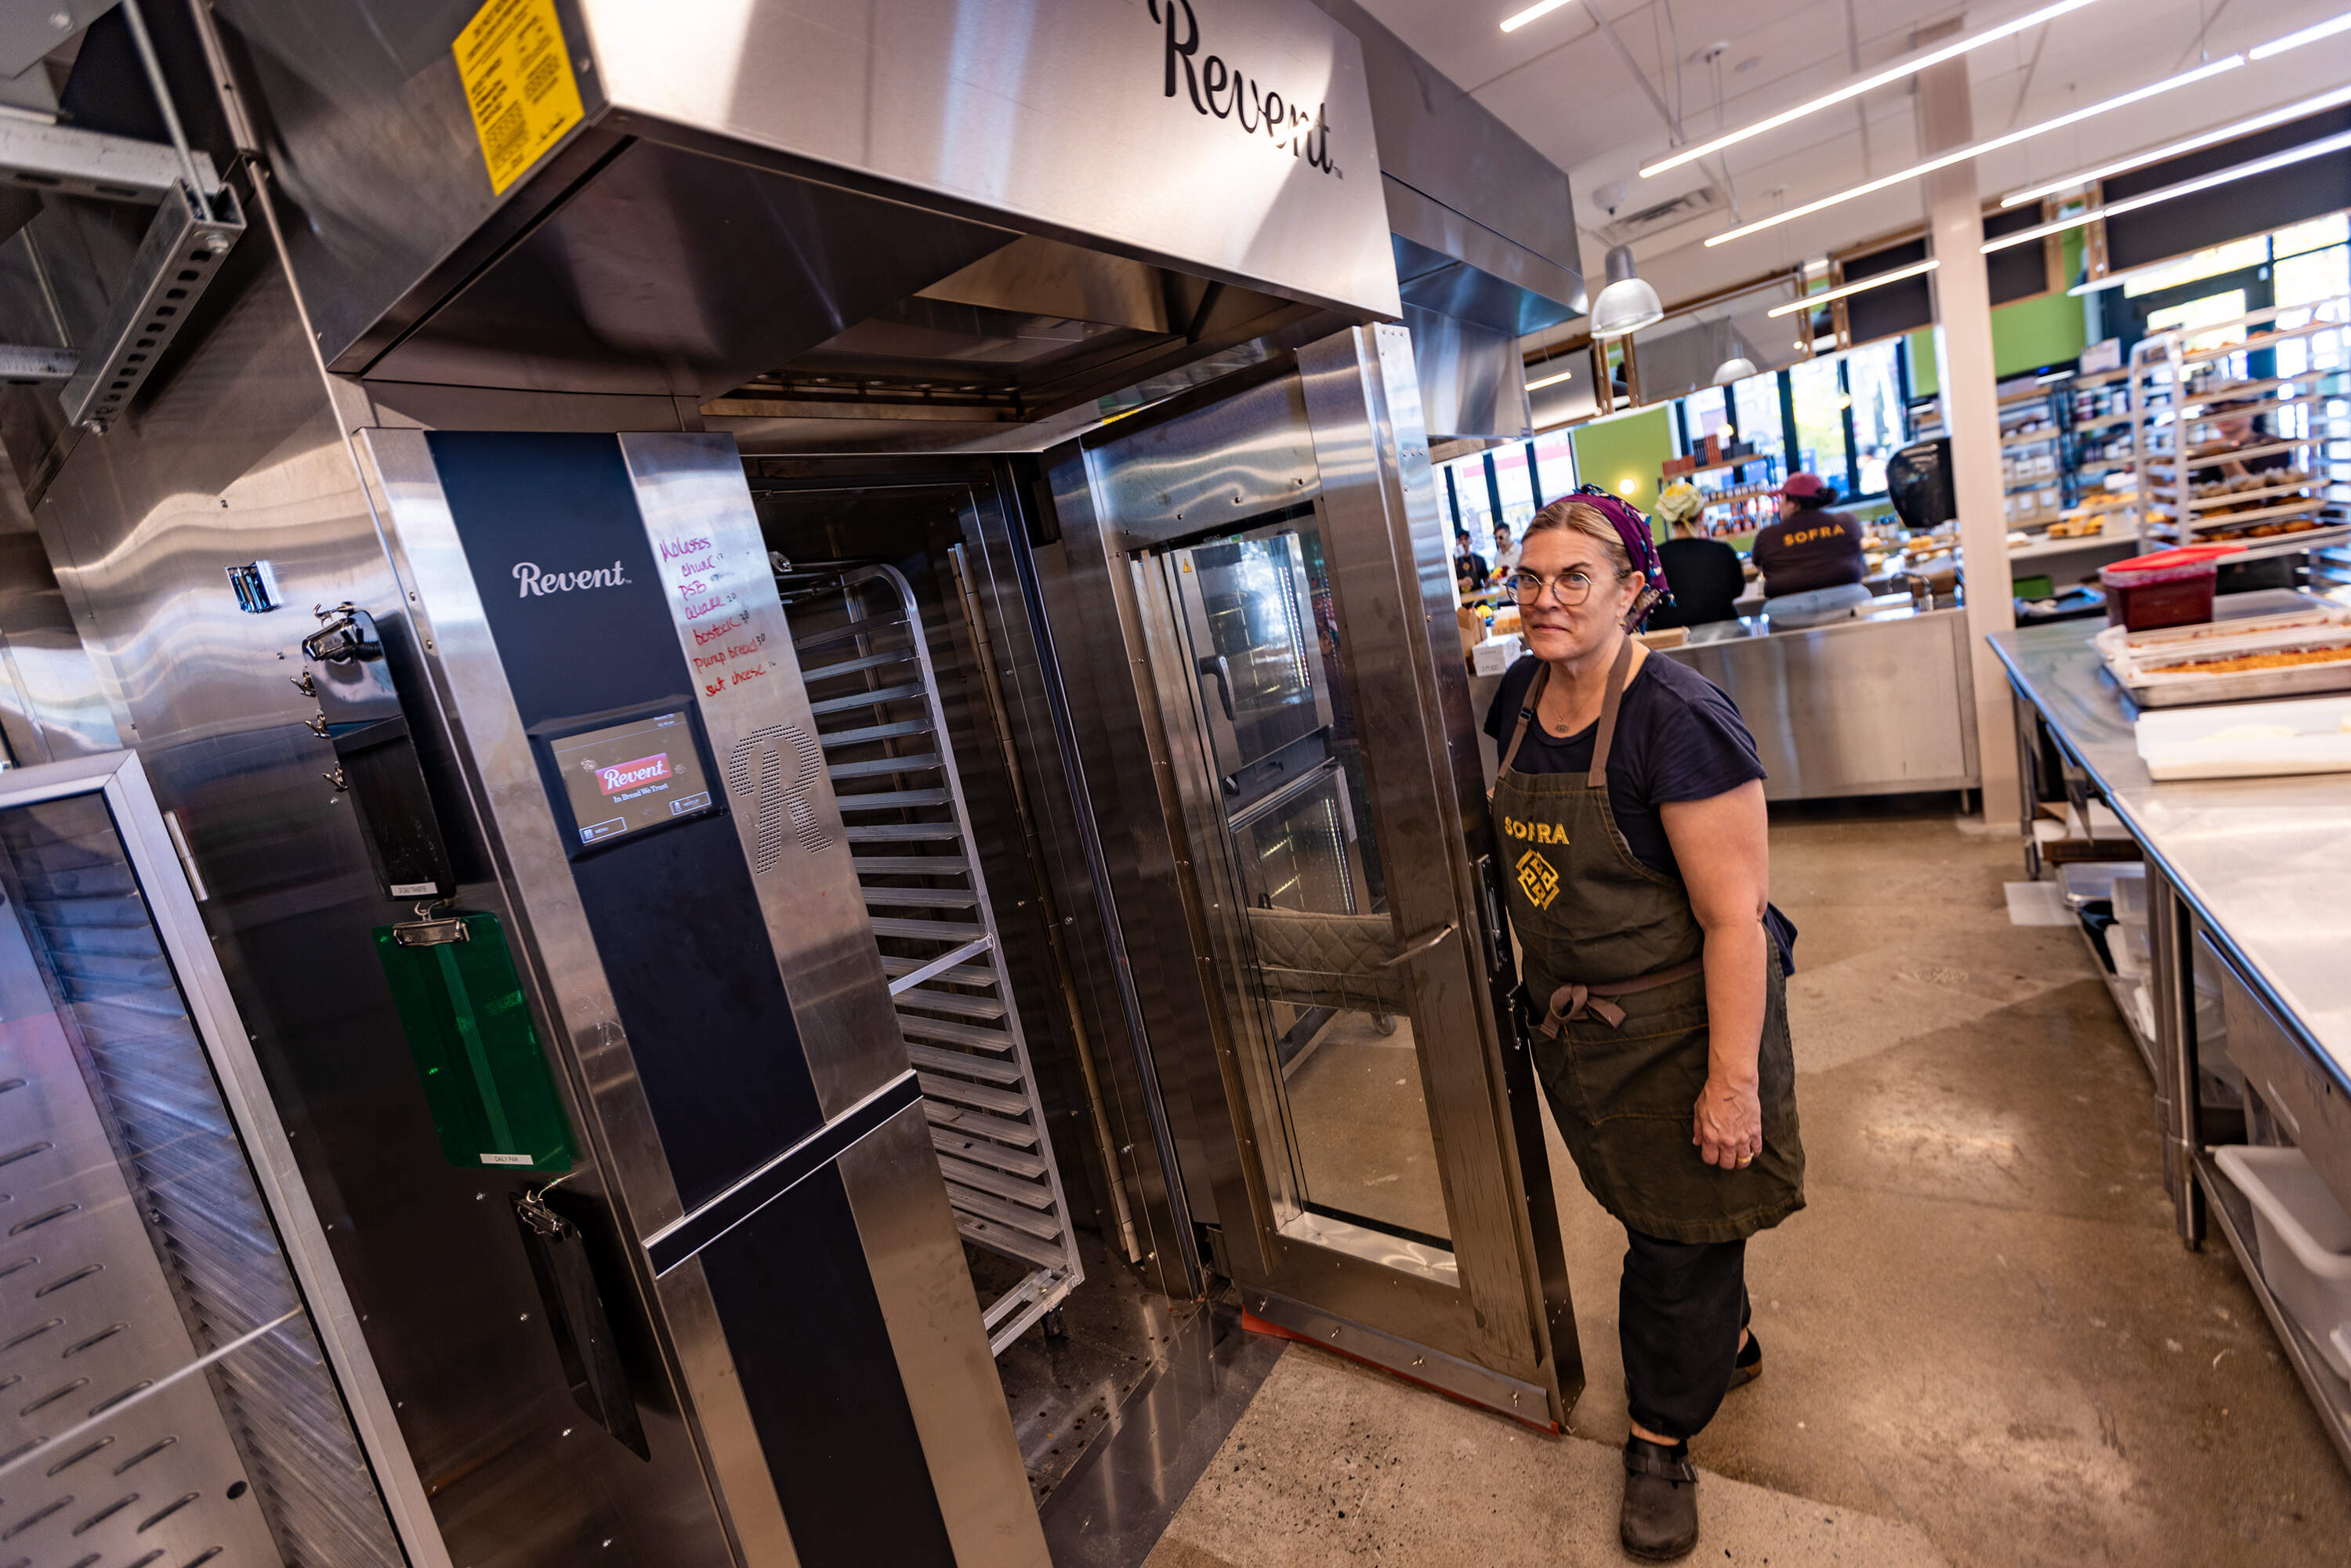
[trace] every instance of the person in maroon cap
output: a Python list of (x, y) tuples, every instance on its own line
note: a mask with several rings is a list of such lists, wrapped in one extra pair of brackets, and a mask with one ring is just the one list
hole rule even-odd
[[(1849, 514), (1831, 509), (1838, 493), (1814, 474), (1800, 471), (1780, 487), (1782, 519), (1757, 533), (1750, 555), (1762, 577), (1766, 615), (1778, 622), (1838, 618), (1869, 597), (1861, 587), (1866, 575), (1862, 525)], [(1802, 602), (1780, 607), (1769, 601), (1802, 595)]]

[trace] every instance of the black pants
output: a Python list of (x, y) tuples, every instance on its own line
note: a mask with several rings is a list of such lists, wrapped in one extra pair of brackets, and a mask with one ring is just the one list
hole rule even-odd
[(1699, 1432), (1713, 1417), (1727, 1390), (1742, 1329), (1751, 1314), (1743, 1278), (1744, 1241), (1685, 1244), (1627, 1230), (1628, 1246), (1620, 1283), (1619, 1332), (1631, 1420), (1651, 1432), (1683, 1440)]

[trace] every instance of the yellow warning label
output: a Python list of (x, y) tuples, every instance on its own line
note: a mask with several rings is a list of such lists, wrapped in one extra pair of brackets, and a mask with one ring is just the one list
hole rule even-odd
[(487, 0), (455, 40), (453, 49), (495, 194), (502, 193), (583, 116), (583, 108), (553, 0)]

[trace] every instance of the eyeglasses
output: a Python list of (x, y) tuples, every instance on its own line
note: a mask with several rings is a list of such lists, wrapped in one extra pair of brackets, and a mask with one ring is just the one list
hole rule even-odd
[(1517, 601), (1520, 605), (1532, 605), (1540, 602), (1546, 589), (1551, 590), (1557, 602), (1564, 608), (1578, 608), (1587, 601), (1597, 581), (1583, 568), (1573, 568), (1552, 578), (1524, 569), (1513, 571), (1509, 580)]

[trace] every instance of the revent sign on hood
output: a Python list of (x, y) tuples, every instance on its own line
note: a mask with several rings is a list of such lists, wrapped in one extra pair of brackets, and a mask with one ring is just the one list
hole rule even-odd
[[(650, 119), (968, 204), (975, 217), (1123, 255), (1144, 256), (1365, 319), (1398, 315), (1402, 303), (1361, 44), (1311, 0), (893, 0), (858, 4), (741, 0), (686, 8), (636, 0), (571, 0), (595, 40), (594, 73), (611, 104)], [(724, 25), (681, 26), (680, 14), (725, 16)]]
[(1197, 113), (1226, 121), (1243, 133), (1265, 138), (1273, 149), (1284, 151), (1327, 175), (1344, 178), (1330, 159), (1327, 105), (1318, 100), (1310, 113), (1303, 104), (1285, 96), (1262, 78), (1250, 75), (1243, 64), (1204, 50), (1201, 29), (1192, 0), (1147, 0), (1148, 14), (1165, 27), (1165, 96), (1173, 99), (1184, 92)]

